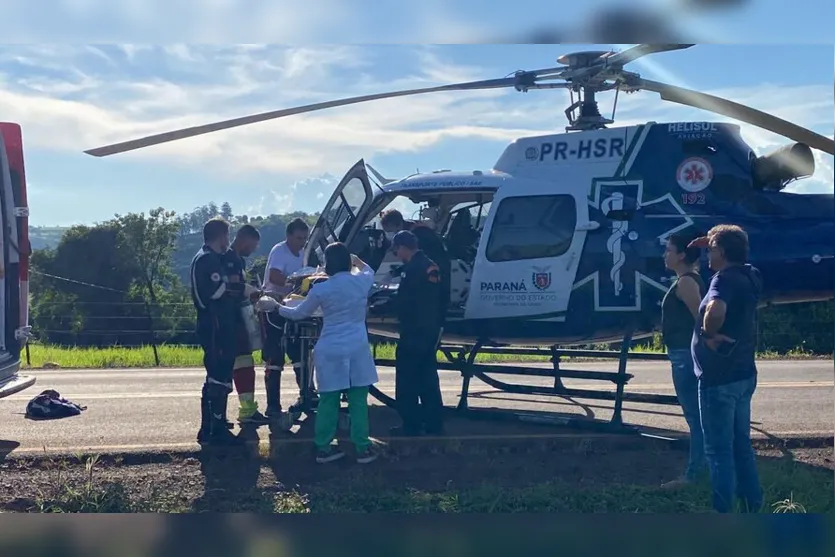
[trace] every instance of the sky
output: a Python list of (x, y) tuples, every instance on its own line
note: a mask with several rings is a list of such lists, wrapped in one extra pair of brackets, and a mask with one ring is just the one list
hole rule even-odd
[[(150, 134), (254, 113), (356, 95), (505, 76), (517, 70), (553, 67), (559, 55), (579, 50), (623, 50), (628, 44), (311, 45), (302, 47), (263, 45), (18, 44), (0, 50), (0, 115), (23, 126), (31, 225), (62, 226), (106, 220), (117, 213), (145, 211), (158, 206), (184, 213), (209, 202), (229, 202), (236, 214), (263, 215), (299, 210), (309, 212), (319, 210), (344, 172), (362, 157), (388, 178), (398, 178), (418, 171), (490, 169), (508, 143), (521, 136), (563, 132), (569, 93), (561, 90), (438, 93), (353, 105), (256, 124), (104, 158), (87, 156), (82, 150)], [(719, 95), (773, 114), (833, 137), (833, 45), (734, 45), (700, 44), (687, 50), (650, 55), (626, 67), (644, 77)], [(632, 125), (649, 121), (733, 121), (724, 117), (663, 101), (653, 92), (619, 96), (615, 125)], [(790, 186), (800, 192), (833, 192), (833, 157), (816, 153), (816, 175)], [(787, 143), (786, 139), (742, 123), (743, 138), (760, 154)], [(599, 95), (601, 113), (610, 116), (613, 94)]]

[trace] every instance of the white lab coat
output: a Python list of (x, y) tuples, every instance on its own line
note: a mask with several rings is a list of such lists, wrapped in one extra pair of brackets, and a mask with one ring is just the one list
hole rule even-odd
[(320, 393), (340, 391), (353, 387), (365, 387), (378, 382), (376, 367), (369, 344), (366, 326), (367, 302), (369, 293), (374, 283), (374, 271), (366, 265), (358, 272), (344, 272), (333, 275), (325, 282), (313, 285), (304, 301), (294, 308), (279, 306), (279, 314), (287, 319), (298, 320), (308, 318), (321, 307), (323, 322), (323, 327), (314, 349), (315, 380)]

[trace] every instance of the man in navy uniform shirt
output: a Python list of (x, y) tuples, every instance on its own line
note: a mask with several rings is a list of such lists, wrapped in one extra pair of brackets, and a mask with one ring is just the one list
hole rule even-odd
[(201, 397), (201, 427), (197, 437), (200, 444), (239, 445), (242, 441), (227, 429), (226, 410), (229, 395), (232, 391), (232, 381), (234, 362), (237, 355), (237, 333), (240, 317), (240, 305), (243, 299), (258, 289), (244, 283), (230, 280), (223, 258), (229, 248), (229, 223), (222, 219), (215, 218), (208, 221), (203, 228), (204, 245), (192, 261), (190, 271), (192, 300), (197, 311), (197, 336), (204, 353), (204, 364), (207, 374)]
[[(398, 210), (392, 209), (382, 214), (380, 222), (388, 240), (393, 241), (394, 236), (401, 231), (409, 231), (416, 237), (420, 251), (439, 267), (441, 281), (438, 290), (441, 297), (441, 307), (442, 317), (445, 319), (450, 299), (450, 286), (451, 264), (450, 256), (443, 242), (436, 232), (427, 226), (413, 221), (406, 221)], [(391, 272), (392, 277), (399, 276), (400, 268)]]
[(750, 435), (751, 423), (751, 403), (757, 384), (757, 370), (755, 360), (757, 336), (756, 314), (763, 283), (759, 270), (746, 263), (749, 249), (748, 238), (744, 230), (734, 225), (717, 225), (708, 232), (706, 237), (693, 241), (694, 246), (707, 247), (710, 268), (716, 272), (700, 305), (700, 317), (695, 323), (691, 349), (694, 360), (694, 370), (699, 379), (699, 403), (704, 439), (705, 452), (709, 466), (714, 510), (721, 512), (732, 512), (734, 495), (738, 495), (746, 511), (757, 512), (763, 504), (763, 495)]
[(443, 404), (438, 375), (437, 350), (444, 321), (444, 298), (441, 292), (443, 281), (439, 266), (420, 249), (418, 239), (414, 233), (404, 230), (394, 236), (391, 249), (404, 264), (401, 271), (401, 281), (398, 288), (397, 299), (399, 325), (399, 338), (396, 349), (395, 398), (403, 425), (392, 430), (395, 435), (415, 436), (425, 432), (431, 435), (443, 434)]

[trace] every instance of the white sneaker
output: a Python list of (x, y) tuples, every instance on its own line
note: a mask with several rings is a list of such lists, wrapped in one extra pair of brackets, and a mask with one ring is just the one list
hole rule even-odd
[(332, 448), (327, 450), (318, 450), (316, 458), (316, 462), (322, 464), (329, 463), (340, 459), (345, 456), (344, 452)]

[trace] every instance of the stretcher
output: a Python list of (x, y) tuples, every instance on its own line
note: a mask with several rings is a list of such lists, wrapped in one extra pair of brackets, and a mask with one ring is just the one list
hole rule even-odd
[[(283, 329), (283, 342), (290, 340), (300, 343), (300, 376), (302, 385), (299, 403), (290, 407), (281, 420), (281, 426), (288, 430), (304, 416), (312, 417), (315, 413), (319, 398), (315, 396), (313, 350), (322, 330), (323, 318), (321, 308), (317, 309), (309, 318), (301, 320), (283, 319), (281, 325), (274, 317), (278, 315), (278, 303), (271, 296), (264, 296), (255, 305), (256, 310), (262, 315), (266, 325)], [(280, 303), (289, 307), (295, 307), (303, 302), (313, 285), (326, 281), (328, 277), (322, 270), (307, 267), (287, 277), (287, 285), (291, 288), (290, 293), (284, 296)], [(340, 430), (348, 430), (350, 425), (347, 408), (343, 407), (340, 413), (339, 426)], [(347, 401), (343, 393), (343, 402)]]

